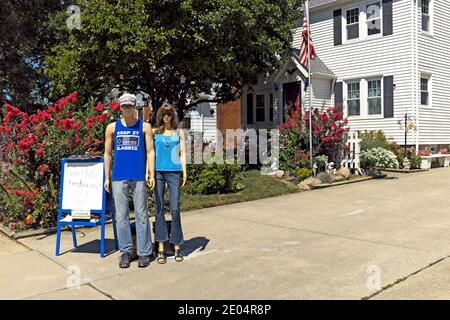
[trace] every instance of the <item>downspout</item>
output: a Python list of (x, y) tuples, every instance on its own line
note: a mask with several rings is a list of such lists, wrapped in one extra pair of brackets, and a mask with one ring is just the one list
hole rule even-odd
[(418, 52), (418, 19), (417, 0), (412, 0), (412, 57), (413, 75), (412, 79), (413, 83), (413, 109), (415, 114), (416, 122), (415, 126), (416, 130), (415, 134), (416, 134), (415, 140), (416, 144), (416, 156), (419, 151), (419, 140), (420, 136), (419, 131), (419, 117), (420, 113), (418, 101), (419, 101), (419, 84), (418, 75), (419, 69), (418, 65), (419, 61)]
[(412, 80), (411, 87), (411, 105), (412, 111), (416, 118), (415, 124), (414, 139), (416, 146), (416, 152), (417, 150), (417, 133), (418, 129), (417, 124), (417, 115), (416, 106), (414, 102), (415, 100), (415, 85), (414, 87), (415, 82), (414, 78), (415, 68), (415, 57), (414, 36), (415, 25), (414, 20), (414, 14), (415, 0), (411, 0), (410, 6), (411, 5), (410, 11), (411, 9), (411, 52), (410, 50), (411, 56), (411, 82)]
[(418, 18), (418, 0), (415, 0), (414, 11), (415, 9), (415, 41), (416, 63), (415, 78), (416, 94), (416, 98), (415, 102), (417, 111), (417, 139), (416, 146), (417, 152), (418, 154), (420, 143), (420, 132), (419, 128), (420, 122), (420, 88), (419, 65), (419, 28), (420, 26)]

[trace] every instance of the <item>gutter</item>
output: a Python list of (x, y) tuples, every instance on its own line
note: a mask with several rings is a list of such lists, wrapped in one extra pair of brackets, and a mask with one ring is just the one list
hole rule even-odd
[[(335, 6), (337, 4), (341, 5), (345, 5), (348, 3), (354, 1), (352, 0), (341, 1), (337, 0), (328, 3), (324, 3), (315, 5), (310, 5), (309, 10), (310, 8), (310, 13), (312, 10), (321, 9), (322, 9)], [(304, 5), (302, 5), (301, 10), (303, 13), (304, 11)]]

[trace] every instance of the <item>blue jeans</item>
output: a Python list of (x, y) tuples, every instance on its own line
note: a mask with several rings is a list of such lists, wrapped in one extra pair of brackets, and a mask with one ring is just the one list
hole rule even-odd
[(169, 198), (171, 215), (172, 215), (170, 244), (171, 243), (175, 245), (180, 245), (184, 243), (183, 232), (182, 232), (180, 212), (180, 172), (176, 171), (156, 171), (155, 176), (154, 201), (155, 201), (155, 240), (159, 242), (164, 242), (169, 240), (164, 213), (164, 199), (165, 185), (167, 181), (169, 192)]
[(133, 250), (133, 245), (130, 225), (128, 196), (129, 188), (132, 190), (135, 213), (136, 227), (137, 255), (142, 256), (147, 256), (152, 254), (152, 245), (148, 212), (146, 181), (126, 180), (122, 180), (118, 181), (112, 181), (112, 190), (116, 212), (115, 214), (117, 233), (120, 252), (131, 254)]

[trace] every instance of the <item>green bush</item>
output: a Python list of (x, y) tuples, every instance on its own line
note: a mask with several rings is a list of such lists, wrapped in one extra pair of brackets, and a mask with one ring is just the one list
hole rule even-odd
[(421, 167), (421, 157), (417, 155), (413, 154), (412, 154), (408, 156), (408, 157), (410, 161), (411, 167), (411, 169), (420, 169)]
[(237, 186), (244, 176), (244, 169), (242, 165), (236, 163), (232, 164), (226, 164), (206, 163), (204, 164), (195, 164), (188, 166), (188, 184), (184, 192), (188, 194), (205, 194), (228, 193), (237, 191)]
[(327, 172), (320, 172), (317, 176), (317, 177), (321, 182), (322, 183), (332, 183), (333, 181), (333, 176)]
[[(410, 163), (410, 169), (420, 169), (421, 165), (421, 157), (415, 154), (415, 150), (413, 149), (408, 149), (406, 155)], [(405, 156), (405, 151), (402, 147), (398, 152), (397, 157), (399, 163), (402, 168), (403, 168), (403, 163)]]
[(301, 168), (297, 170), (297, 176), (299, 181), (302, 181), (312, 176), (312, 170), (308, 168)]
[(361, 151), (366, 151), (375, 148), (381, 148), (393, 151), (394, 146), (393, 145), (388, 139), (385, 135), (383, 131), (379, 130), (380, 131), (372, 131), (358, 132), (359, 136), (361, 139)]

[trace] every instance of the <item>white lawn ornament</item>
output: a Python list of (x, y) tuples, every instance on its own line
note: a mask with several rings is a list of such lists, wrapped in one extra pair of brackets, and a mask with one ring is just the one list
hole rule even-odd
[(313, 175), (316, 176), (318, 167), (316, 163), (314, 161), (313, 166)]
[(334, 162), (331, 162), (326, 165), (326, 171), (330, 174), (334, 174), (332, 175), (336, 174), (336, 171)]

